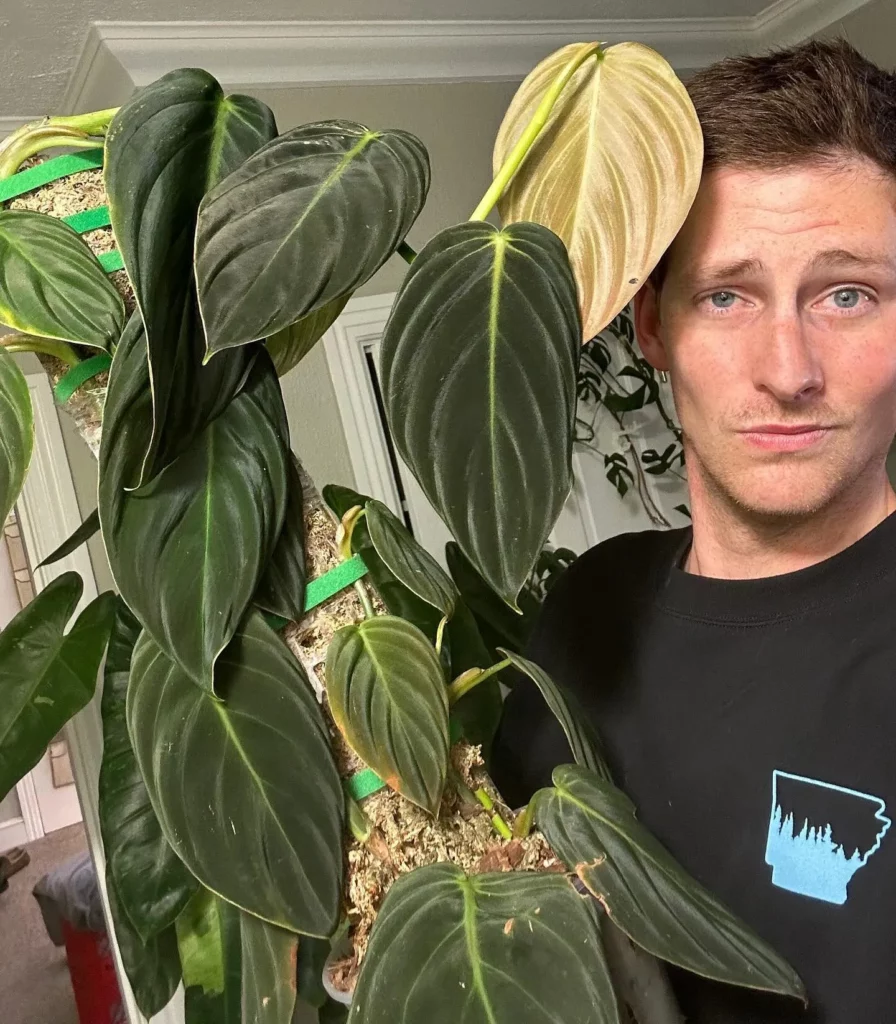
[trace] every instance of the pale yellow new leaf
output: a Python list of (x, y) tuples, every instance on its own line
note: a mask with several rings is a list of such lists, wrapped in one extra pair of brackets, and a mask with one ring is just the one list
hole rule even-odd
[[(551, 228), (567, 245), (579, 289), (585, 342), (599, 333), (632, 298), (681, 227), (696, 195), (702, 169), (703, 139), (696, 113), (684, 87), (662, 55), (640, 43), (619, 43), (584, 61), (563, 91), (547, 123), (498, 205), (503, 222), (534, 221)], [(525, 129), (546, 91), (565, 67), (593, 44), (571, 44), (550, 55), (527, 76), (511, 103), (498, 134), (494, 152), (495, 174)]]

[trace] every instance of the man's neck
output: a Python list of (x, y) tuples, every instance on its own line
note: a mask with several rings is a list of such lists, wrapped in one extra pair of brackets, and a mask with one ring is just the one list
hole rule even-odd
[(691, 482), (691, 497), (693, 524), (693, 542), (684, 567), (689, 573), (723, 579), (756, 579), (797, 571), (831, 557), (853, 544), (896, 510), (896, 496), (884, 473), (879, 481), (810, 516), (791, 519), (764, 520), (732, 505), (723, 498), (711, 495), (700, 482)]

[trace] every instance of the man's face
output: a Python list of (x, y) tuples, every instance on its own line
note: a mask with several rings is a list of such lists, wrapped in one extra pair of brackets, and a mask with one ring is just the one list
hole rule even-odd
[(872, 474), (880, 481), (885, 456), (896, 431), (896, 183), (871, 163), (858, 158), (835, 163), (806, 164), (776, 172), (723, 168), (705, 175), (692, 211), (669, 253), (668, 270), (658, 301), (650, 288), (643, 290), (636, 303), (637, 334), (648, 359), (661, 369), (669, 369), (677, 409), (685, 436), (689, 471), (694, 486), (702, 486), (763, 517), (800, 517), (826, 508)]

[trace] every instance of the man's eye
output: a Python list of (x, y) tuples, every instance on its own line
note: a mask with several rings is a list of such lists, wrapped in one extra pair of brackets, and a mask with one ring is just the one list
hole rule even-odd
[(837, 308), (844, 309), (850, 309), (855, 308), (860, 304), (863, 297), (865, 297), (863, 292), (856, 288), (845, 288), (832, 293), (830, 297)]
[(736, 301), (736, 297), (733, 293), (726, 291), (720, 291), (712, 294), (709, 298), (714, 308), (723, 309), (731, 308)]

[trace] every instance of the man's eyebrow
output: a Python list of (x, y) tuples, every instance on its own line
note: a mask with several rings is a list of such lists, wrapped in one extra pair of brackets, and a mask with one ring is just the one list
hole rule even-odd
[(847, 266), (862, 268), (881, 268), (894, 269), (896, 262), (891, 254), (872, 250), (856, 252), (840, 248), (834, 248), (817, 253), (813, 258), (810, 264), (812, 269), (823, 269)]
[(755, 258), (747, 258), (732, 262), (712, 264), (705, 266), (693, 266), (686, 271), (685, 278), (704, 287), (709, 287), (716, 283), (729, 281), (733, 278), (754, 276), (762, 272), (763, 268), (762, 262)]

